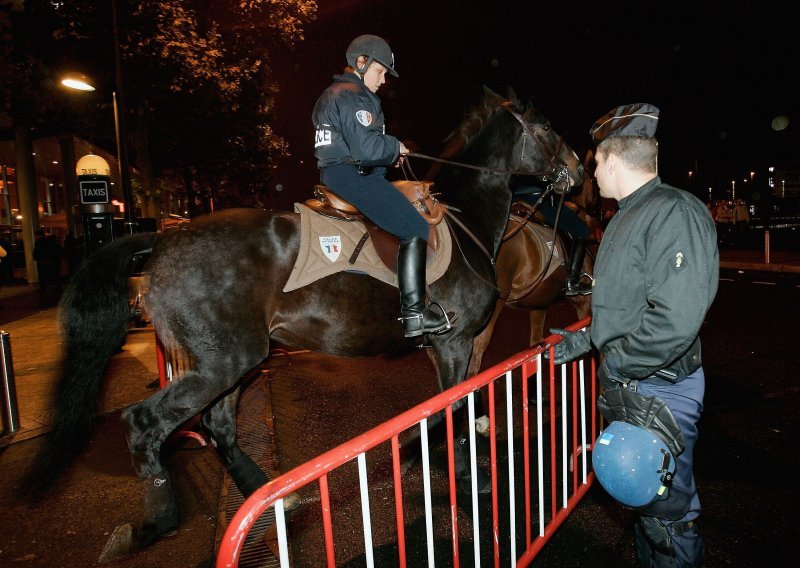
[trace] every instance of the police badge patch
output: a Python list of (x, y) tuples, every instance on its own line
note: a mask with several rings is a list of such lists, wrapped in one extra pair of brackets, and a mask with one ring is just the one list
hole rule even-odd
[(342, 249), (341, 238), (340, 234), (335, 236), (319, 236), (320, 246), (323, 253), (331, 262), (335, 262), (340, 255)]
[(356, 112), (356, 117), (359, 123), (360, 123), (364, 126), (369, 126), (373, 121), (372, 114), (368, 111), (364, 110), (360, 110)]

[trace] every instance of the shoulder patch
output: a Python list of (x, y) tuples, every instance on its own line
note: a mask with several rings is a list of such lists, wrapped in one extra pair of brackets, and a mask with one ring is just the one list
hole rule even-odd
[(364, 126), (368, 126), (373, 123), (373, 118), (372, 114), (368, 111), (364, 110), (360, 110), (356, 112), (356, 117), (359, 123), (360, 123)]

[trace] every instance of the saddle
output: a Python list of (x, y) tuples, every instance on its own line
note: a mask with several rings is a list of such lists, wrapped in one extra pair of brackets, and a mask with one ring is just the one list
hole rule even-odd
[[(357, 221), (363, 223), (367, 231), (358, 244), (353, 259), (357, 256), (369, 237), (372, 241), (379, 256), (387, 267), (396, 272), (397, 256), (399, 245), (399, 238), (381, 229), (362, 214), (355, 206), (338, 196), (328, 187), (318, 183), (314, 188), (315, 198), (307, 199), (304, 204), (318, 214), (350, 222)], [(439, 202), (430, 191), (434, 182), (403, 180), (392, 183), (409, 201), (430, 226), (428, 244), (429, 248), (435, 253), (439, 248), (438, 232), (436, 227), (443, 219), (447, 206)]]

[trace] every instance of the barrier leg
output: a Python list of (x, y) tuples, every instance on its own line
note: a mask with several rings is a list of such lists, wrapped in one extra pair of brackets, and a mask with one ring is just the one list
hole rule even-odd
[(10, 334), (4, 331), (0, 331), (0, 367), (2, 386), (0, 393), (0, 398), (2, 398), (2, 405), (3, 435), (13, 433), (19, 430), (19, 415), (16, 392), (14, 372), (11, 351)]

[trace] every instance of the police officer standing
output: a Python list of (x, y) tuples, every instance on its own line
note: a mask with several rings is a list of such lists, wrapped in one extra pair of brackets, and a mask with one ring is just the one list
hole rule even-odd
[(394, 56), (386, 41), (375, 35), (362, 35), (352, 41), (346, 52), (348, 67), (343, 74), (334, 76), (334, 83), (320, 95), (313, 111), (312, 120), (316, 130), (315, 147), (321, 182), (358, 209), (374, 223), (400, 239), (397, 270), (401, 304), (401, 319), (406, 337), (414, 337), (429, 333), (440, 334), (450, 330), (455, 314), (445, 312), (437, 303), (426, 301), (425, 263), (429, 226), (416, 209), (385, 177), (387, 167), (401, 159), (409, 150), (396, 137), (386, 134), (383, 113), (377, 91), (385, 82), (386, 75), (399, 76), (394, 67)]
[[(593, 449), (594, 470), (600, 483), (619, 502), (637, 510), (640, 515), (635, 529), (637, 553), (642, 567), (701, 567), (705, 548), (697, 527), (700, 505), (693, 475), (693, 453), (703, 401), (705, 383), (698, 333), (717, 291), (719, 260), (714, 223), (705, 205), (689, 193), (663, 183), (657, 173), (658, 146), (655, 135), (660, 110), (650, 104), (635, 104), (614, 108), (591, 127), (590, 134), (597, 145), (595, 174), (602, 196), (618, 201), (619, 209), (604, 233), (594, 268), (594, 287), (590, 339), (603, 357), (597, 373), (604, 391), (597, 404), (610, 424)], [(565, 338), (554, 351), (557, 364), (590, 350), (589, 334), (552, 329)], [(653, 455), (638, 443), (655, 446), (662, 448)], [(632, 455), (638, 459), (639, 467), (628, 466)]]

